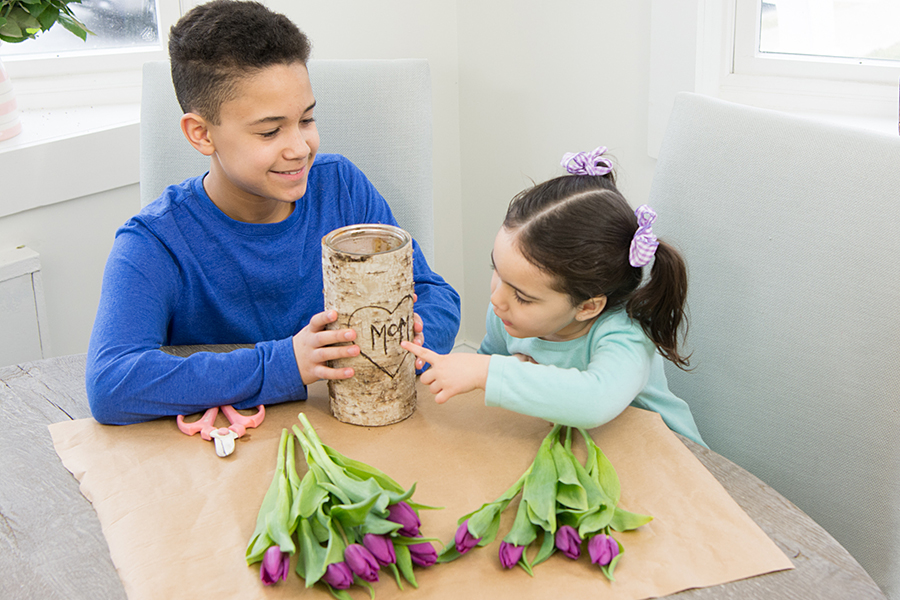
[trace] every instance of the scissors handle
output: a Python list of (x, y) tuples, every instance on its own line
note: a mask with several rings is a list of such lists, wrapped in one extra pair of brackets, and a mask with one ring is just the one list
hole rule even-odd
[(238, 437), (243, 436), (247, 428), (256, 428), (262, 423), (265, 417), (265, 409), (263, 405), (258, 405), (256, 414), (248, 416), (243, 415), (230, 405), (225, 405), (221, 407), (222, 411), (226, 416), (231, 424), (229, 428), (236, 433)]
[(179, 429), (187, 435), (193, 435), (200, 431), (202, 439), (211, 440), (209, 433), (216, 429), (214, 423), (218, 413), (219, 407), (210, 407), (199, 420), (189, 423), (185, 423), (183, 415), (177, 415), (176, 420)]

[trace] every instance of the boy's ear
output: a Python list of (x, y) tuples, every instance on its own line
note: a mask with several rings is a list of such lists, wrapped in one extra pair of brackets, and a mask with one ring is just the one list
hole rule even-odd
[(195, 113), (185, 113), (181, 118), (180, 123), (182, 131), (188, 142), (203, 155), (210, 156), (214, 153), (215, 149), (214, 145), (211, 139), (207, 121), (201, 116)]
[(576, 320), (585, 321), (593, 318), (599, 315), (604, 309), (607, 303), (607, 297), (604, 295), (600, 295), (589, 299), (579, 304), (577, 312), (575, 316)]

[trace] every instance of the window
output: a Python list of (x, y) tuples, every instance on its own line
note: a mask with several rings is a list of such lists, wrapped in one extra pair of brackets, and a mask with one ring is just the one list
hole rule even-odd
[(676, 93), (684, 90), (762, 108), (780, 110), (897, 135), (898, 109), (898, 82), (900, 78), (900, 29), (896, 28), (900, 14), (899, 0), (651, 0), (651, 51), (648, 123), (648, 153), (656, 157)]
[(856, 59), (857, 64), (872, 64), (880, 60), (900, 61), (900, 31), (896, 28), (900, 20), (900, 4), (894, 0), (768, 0), (759, 4), (759, 38), (758, 49), (761, 55), (798, 56), (813, 57), (820, 60), (835, 59)]
[(3, 48), (3, 57), (95, 51), (95, 50), (158, 49), (160, 40), (156, 0), (84, 0), (79, 4), (68, 4), (74, 15), (95, 35), (88, 35), (86, 40), (82, 40), (57, 23), (49, 30), (40, 34), (36, 39), (14, 44), (6, 44)]
[(900, 2), (894, 0), (738, 0), (734, 29), (733, 74), (766, 75), (881, 83), (896, 86), (900, 72)]
[(14, 44), (0, 43), (0, 55), (14, 85), (19, 106), (23, 110), (48, 110), (81, 106), (137, 104), (140, 99), (141, 65), (148, 60), (163, 60), (167, 58), (165, 47), (168, 29), (184, 12), (204, 0), (83, 0), (82, 5), (70, 5), (77, 16), (96, 34), (83, 41), (57, 24), (36, 39)]

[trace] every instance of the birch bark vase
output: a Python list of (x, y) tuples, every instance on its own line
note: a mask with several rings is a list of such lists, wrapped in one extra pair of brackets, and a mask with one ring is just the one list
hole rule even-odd
[(328, 329), (350, 328), (356, 331), (361, 355), (333, 361), (331, 366), (338, 368), (353, 367), (355, 376), (346, 380), (332, 380), (328, 382), (331, 412), (339, 421), (363, 426), (380, 426), (395, 423), (407, 418), (415, 411), (416, 403), (414, 357), (400, 347), (400, 341), (414, 338), (413, 313), (413, 269), (412, 238), (406, 231), (390, 225), (364, 224), (344, 227), (331, 232), (322, 239), (324, 305), (326, 310), (333, 309), (338, 313), (338, 319)]

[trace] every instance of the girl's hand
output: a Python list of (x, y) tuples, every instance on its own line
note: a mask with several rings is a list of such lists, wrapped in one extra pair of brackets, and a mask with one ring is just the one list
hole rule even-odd
[(429, 390), (435, 395), (435, 401), (439, 404), (443, 403), (453, 396), (476, 389), (485, 389), (490, 356), (470, 353), (457, 353), (445, 355), (438, 354), (428, 349), (413, 344), (404, 340), (400, 345), (419, 359), (431, 364), (430, 368), (421, 375), (421, 382), (429, 386)]
[(326, 325), (335, 321), (338, 316), (336, 311), (330, 310), (313, 316), (305, 327), (292, 338), (295, 358), (303, 383), (308, 385), (320, 379), (346, 379), (352, 377), (354, 373), (352, 368), (335, 369), (327, 366), (326, 361), (359, 355), (360, 350), (358, 345), (346, 345), (338, 346), (334, 344), (356, 340), (356, 333), (352, 329), (326, 330)]

